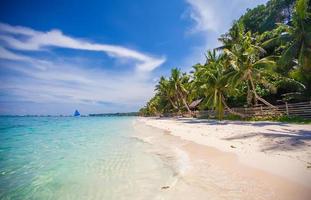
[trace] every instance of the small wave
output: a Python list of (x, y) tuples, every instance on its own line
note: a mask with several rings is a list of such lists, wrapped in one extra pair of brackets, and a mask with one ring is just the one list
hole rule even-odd
[(186, 172), (186, 171), (190, 169), (190, 163), (188, 154), (184, 151), (179, 148), (175, 147), (174, 152), (176, 153), (177, 157), (177, 164), (178, 164), (177, 166), (178, 172), (180, 175), (184, 175)]
[(148, 144), (152, 144), (151, 139), (152, 141), (152, 137), (143, 137), (135, 135), (134, 135), (129, 138), (135, 140), (136, 140), (140, 142), (142, 142)]
[(158, 151), (157, 155), (166, 160), (166, 164), (173, 170), (172, 176), (167, 180), (166, 185), (167, 186), (169, 186), (169, 188), (173, 188), (181, 178), (182, 180), (183, 178), (186, 173), (191, 167), (189, 157), (187, 153), (181, 149), (176, 147), (170, 151), (174, 154), (172, 155), (168, 155), (171, 154), (167, 152), (166, 154), (160, 153)]

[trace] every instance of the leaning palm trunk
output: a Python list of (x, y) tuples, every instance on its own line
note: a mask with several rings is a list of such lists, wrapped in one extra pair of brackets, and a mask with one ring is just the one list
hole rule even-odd
[(249, 74), (249, 80), (251, 84), (253, 95), (254, 93), (255, 104), (257, 104), (257, 100), (261, 101), (263, 103), (268, 106), (272, 108), (275, 108), (275, 106), (274, 106), (259, 96), (256, 92), (256, 89), (252, 78)]
[(181, 93), (181, 92), (178, 91), (178, 93), (181, 99), (189, 114), (192, 116), (192, 112), (189, 107), (184, 97)]
[(186, 108), (189, 114), (192, 116), (192, 112), (189, 107), (188, 104), (187, 104), (185, 99), (183, 97), (182, 100), (184, 104), (184, 105)]
[(227, 105), (223, 96), (222, 97), (222, 102), (225, 107), (228, 111), (230, 113), (234, 115), (241, 116), (239, 117), (245, 118), (246, 116), (244, 114), (237, 112), (233, 110)]
[(176, 106), (175, 104), (171, 98), (169, 96), (168, 99), (169, 101), (173, 107), (174, 108), (178, 110), (177, 104)]
[(255, 98), (257, 99), (266, 105), (272, 108), (276, 108), (276, 107), (268, 102), (264, 99), (257, 95), (257, 93), (253, 93), (255, 94)]

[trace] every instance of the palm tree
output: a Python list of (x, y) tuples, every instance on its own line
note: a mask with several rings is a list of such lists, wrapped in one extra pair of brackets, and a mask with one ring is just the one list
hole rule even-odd
[(168, 100), (173, 108), (178, 110), (179, 109), (177, 105), (174, 101), (174, 92), (172, 87), (171, 86), (170, 82), (165, 77), (161, 76), (159, 83), (156, 85), (156, 89), (154, 90), (158, 91), (159, 94)]
[(297, 0), (294, 14), (292, 23), (290, 25), (282, 24), (278, 24), (278, 29), (282, 31), (282, 33), (277, 35), (277, 36), (270, 39), (263, 43), (264, 46), (287, 44), (284, 52), (281, 57), (280, 62), (282, 65), (286, 65), (294, 60), (298, 60), (298, 66), (302, 68), (305, 72), (311, 72), (311, 15), (308, 11), (309, 0)]
[(171, 76), (169, 80), (170, 85), (173, 89), (177, 98), (178, 99), (182, 102), (184, 106), (191, 115), (191, 111), (188, 105), (187, 100), (188, 91), (187, 89), (187, 85), (189, 81), (189, 77), (185, 74), (182, 74), (180, 70), (181, 69), (173, 68), (171, 71)]
[(244, 26), (242, 22), (235, 22), (232, 27), (229, 31), (228, 33), (221, 35), (218, 39), (223, 45), (215, 49), (217, 50), (230, 49), (234, 44), (238, 43), (243, 40), (243, 35), (245, 31), (245, 30)]
[(243, 117), (245, 116), (230, 109), (228, 105), (226, 104), (225, 95), (231, 92), (232, 90), (229, 85), (226, 68), (224, 64), (223, 55), (216, 55), (215, 50), (213, 51), (208, 51), (207, 57), (207, 61), (205, 65), (198, 65), (194, 66), (195, 71), (194, 72), (194, 84), (198, 91), (202, 91), (207, 99), (206, 101), (208, 106), (214, 109), (217, 113), (218, 119), (222, 119), (224, 115), (224, 107), (231, 113)]
[(231, 79), (234, 88), (238, 84), (245, 82), (247, 83), (248, 91), (247, 97), (249, 104), (253, 99), (255, 106), (258, 100), (267, 105), (271, 107), (275, 107), (274, 106), (259, 96), (256, 91), (256, 86), (258, 83), (262, 83), (265, 85), (269, 85), (262, 76), (263, 73), (275, 66), (275, 62), (273, 61), (274, 57), (263, 57), (265, 50), (258, 45), (255, 38), (253, 38), (250, 32), (243, 35), (243, 39), (239, 43), (233, 44), (229, 50), (228, 48), (224, 49), (224, 53), (226, 57), (227, 63), (230, 66), (234, 69), (230, 74)]

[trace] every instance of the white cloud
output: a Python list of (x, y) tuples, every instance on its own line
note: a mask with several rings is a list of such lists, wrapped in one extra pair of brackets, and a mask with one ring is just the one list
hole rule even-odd
[(212, 31), (216, 31), (218, 30), (220, 25), (219, 20), (220, 20), (219, 13), (214, 13), (218, 11), (216, 10), (215, 10), (213, 5), (211, 4), (214, 4), (213, 1), (201, 0), (187, 0), (187, 4), (188, 2), (191, 6), (189, 15), (195, 22), (196, 23), (194, 31), (207, 31), (211, 30)]
[[(8, 48), (19, 50), (28, 50), (37, 51), (42, 50), (46, 47), (52, 46), (57, 47), (83, 50), (94, 51), (101, 51), (112, 57), (120, 58), (124, 58), (131, 59), (135, 61), (137, 70), (146, 71), (151, 71), (158, 67), (166, 61), (165, 57), (160, 57), (150, 56), (144, 53), (138, 51), (115, 45), (101, 44), (91, 42), (80, 39), (75, 38), (64, 35), (60, 30), (53, 30), (46, 32), (37, 31), (26, 27), (17, 26), (13, 26), (6, 24), (0, 23), (0, 40), (4, 41)], [(23, 37), (17, 37), (19, 36), (25, 36)]]
[(46, 68), (45, 66), (49, 65), (51, 63), (48, 61), (37, 59), (36, 59), (26, 56), (18, 54), (15, 53), (4, 48), (0, 46), (0, 59), (11, 60), (15, 61), (26, 62), (32, 64), (32, 66), (36, 68), (41, 70), (45, 70)]
[(252, 8), (260, 4), (266, 3), (268, 0), (220, 0), (214, 1), (216, 0), (185, 0), (190, 6), (189, 16), (195, 21), (195, 26), (193, 31), (198, 31), (196, 32), (205, 31), (214, 31), (219, 33), (223, 33), (228, 30), (233, 21), (238, 19), (246, 10), (248, 8)]
[(260, 4), (266, 3), (269, 0), (202, 0), (184, 0), (188, 3), (189, 7), (186, 14), (189, 18), (193, 20), (194, 24), (186, 33), (190, 33), (190, 37), (195, 35), (202, 38), (202, 44), (197, 46), (192, 47), (193, 51), (189, 56), (184, 59), (183, 66), (188, 67), (198, 62), (204, 62), (205, 58), (204, 54), (208, 49), (212, 49), (221, 45), (218, 41), (218, 37), (229, 29), (232, 24), (234, 20), (236, 20), (245, 12), (247, 8), (252, 8)]
[[(97, 105), (99, 109), (91, 112), (107, 112), (107, 110), (116, 112), (119, 111), (133, 111), (133, 109), (137, 109), (141, 106), (152, 96), (154, 84), (151, 77), (145, 76), (141, 77), (139, 73), (127, 72), (123, 72), (110, 73), (98, 68), (92, 70), (86, 67), (87, 63), (80, 63), (80, 65), (73, 64), (72, 62), (60, 62), (51, 60), (46, 66), (42, 66), (46, 70), (38, 70), (35, 62), (28, 63), (28, 65), (16, 63), (6, 63), (1, 66), (16, 73), (6, 74), (5, 80), (0, 80), (0, 92), (8, 91), (9, 95), (17, 101), (35, 102), (37, 104), (48, 104), (52, 105), (69, 104), (81, 106), (86, 112), (90, 112), (89, 108), (93, 105)], [(100, 102), (109, 102), (119, 106), (116, 108), (101, 108)], [(66, 114), (68, 111), (64, 111), (56, 109), (47, 114)], [(31, 108), (23, 108), (26, 113), (32, 113)], [(35, 113), (44, 114), (37, 110), (34, 110)], [(19, 75), (15, 76), (17, 72)]]
[[(53, 30), (46, 32), (37, 31), (26, 27), (17, 26), (13, 26), (6, 24), (0, 24), (0, 99), (1, 103), (0, 108), (0, 112), (20, 114), (34, 113), (37, 114), (68, 114), (74, 108), (80, 108), (84, 113), (99, 112), (135, 111), (144, 104), (153, 95), (154, 84), (152, 81), (152, 70), (161, 65), (166, 59), (162, 57), (151, 56), (145, 53), (119, 46), (94, 43), (64, 35), (60, 30)], [(127, 70), (112, 70), (100, 63), (87, 57), (82, 58), (78, 57), (65, 57), (53, 49), (46, 51), (48, 47), (65, 48), (89, 51), (96, 51), (105, 53), (117, 61), (121, 67), (127, 67)], [(29, 107), (22, 106), (19, 102), (24, 102), (24, 105), (29, 105)], [(54, 106), (58, 105), (61, 109)], [(130, 66), (134, 64), (135, 68)]]
[(18, 26), (12, 26), (8, 24), (2, 23), (0, 23), (0, 30), (8, 33), (19, 34), (27, 35), (29, 36), (33, 36), (39, 33), (39, 32), (36, 31), (32, 29), (26, 27)]
[(26, 56), (18, 55), (2, 47), (0, 47), (0, 58), (5, 59), (20, 61), (31, 61), (31, 59), (30, 58)]

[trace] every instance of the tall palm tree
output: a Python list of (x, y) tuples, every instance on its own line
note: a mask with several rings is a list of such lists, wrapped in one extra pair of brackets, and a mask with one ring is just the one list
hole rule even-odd
[(181, 69), (173, 68), (171, 71), (171, 76), (169, 80), (169, 84), (170, 83), (172, 88), (173, 88), (177, 98), (182, 102), (184, 106), (191, 115), (191, 111), (187, 102), (187, 96), (188, 94), (187, 85), (189, 81), (189, 77), (185, 74), (182, 74), (180, 70)]
[(245, 30), (244, 26), (242, 22), (235, 22), (232, 27), (229, 31), (228, 33), (221, 35), (218, 39), (223, 45), (215, 49), (217, 50), (230, 49), (234, 44), (238, 43), (243, 40), (243, 35), (245, 31)]
[(213, 51), (208, 51), (207, 57), (207, 61), (205, 65), (198, 65), (194, 66), (195, 71), (194, 72), (194, 85), (196, 85), (197, 90), (201, 90), (204, 94), (206, 98), (207, 105), (215, 110), (217, 114), (218, 119), (222, 119), (224, 115), (224, 110), (225, 108), (231, 113), (243, 117), (245, 116), (232, 110), (229, 107), (226, 103), (225, 96), (232, 91), (230, 84), (228, 81), (227, 72), (226, 68), (224, 64), (223, 55), (218, 55)]
[(156, 85), (156, 89), (154, 90), (158, 91), (159, 94), (168, 100), (173, 108), (178, 110), (179, 109), (175, 101), (173, 88), (171, 86), (170, 82), (165, 77), (161, 76), (159, 83)]
[(148, 112), (147, 114), (152, 116), (154, 115), (158, 115), (160, 114), (160, 110), (159, 112), (158, 107), (159, 103), (158, 102), (159, 98), (157, 95), (155, 96), (147, 103), (146, 108), (146, 109)]
[(243, 39), (239, 43), (233, 44), (230, 49), (227, 48), (223, 50), (229, 65), (234, 69), (230, 74), (231, 80), (234, 84), (234, 88), (238, 83), (246, 82), (248, 87), (248, 92), (247, 96), (248, 102), (254, 101), (255, 106), (257, 104), (258, 100), (267, 105), (271, 107), (275, 107), (274, 106), (258, 95), (256, 91), (256, 86), (258, 83), (262, 83), (265, 85), (269, 85), (262, 76), (263, 73), (275, 66), (274, 57), (263, 57), (265, 50), (258, 45), (255, 38), (253, 38), (250, 31), (243, 35)]
[(278, 29), (282, 30), (282, 34), (277, 35), (277, 36), (270, 39), (263, 43), (264, 46), (287, 44), (284, 52), (280, 59), (280, 63), (284, 65), (290, 63), (294, 60), (298, 60), (298, 66), (302, 68), (305, 72), (311, 72), (311, 13), (308, 12), (309, 0), (297, 0), (294, 14), (292, 23), (290, 25), (282, 24), (278, 24)]

